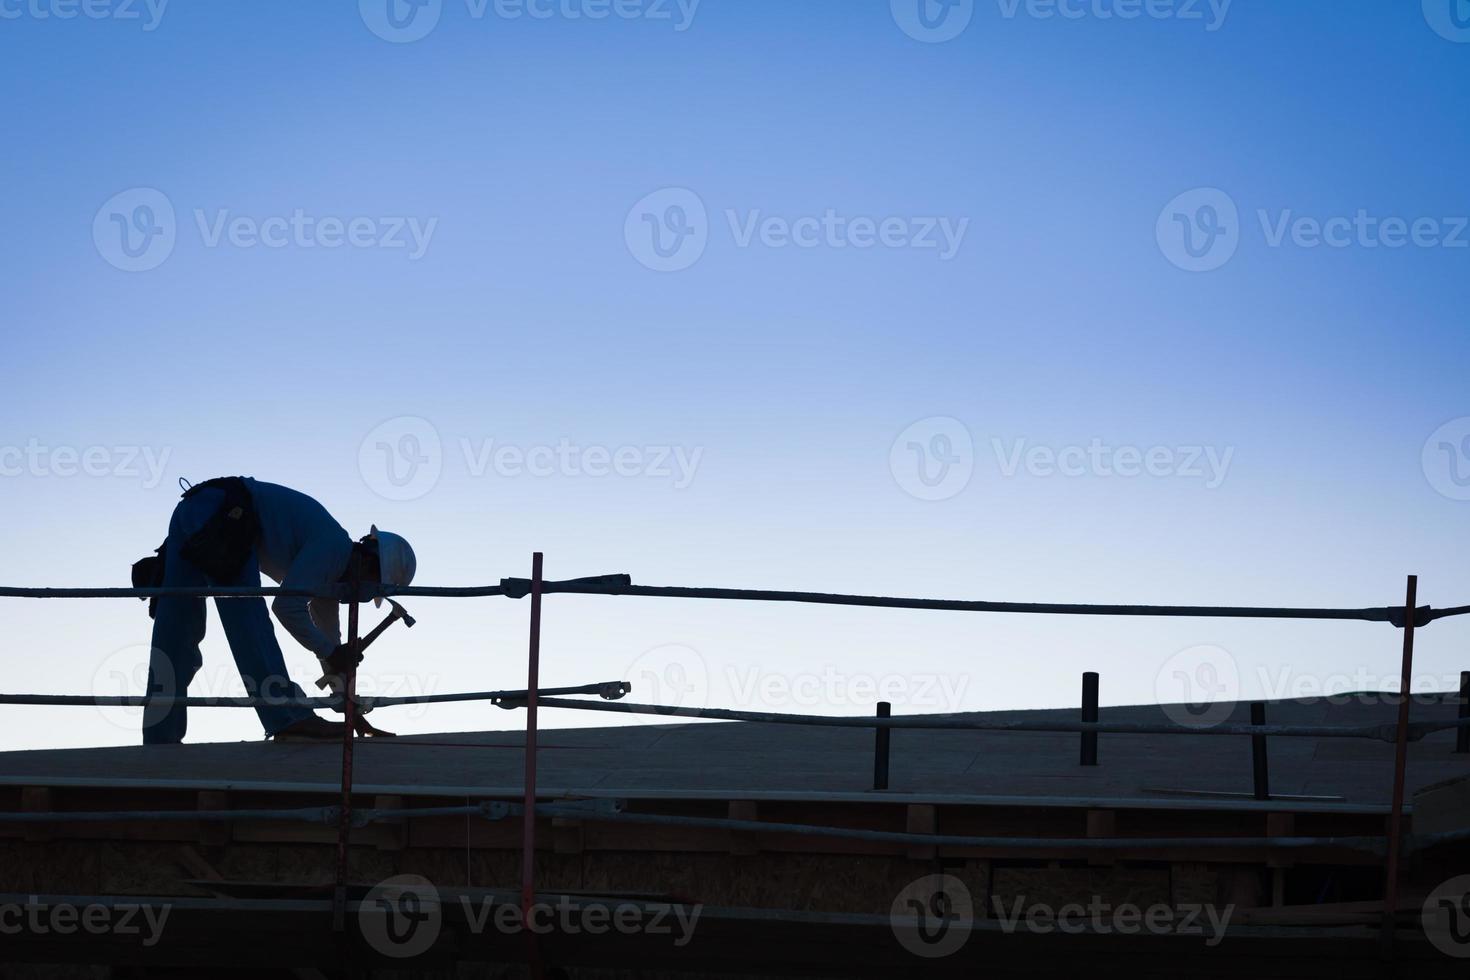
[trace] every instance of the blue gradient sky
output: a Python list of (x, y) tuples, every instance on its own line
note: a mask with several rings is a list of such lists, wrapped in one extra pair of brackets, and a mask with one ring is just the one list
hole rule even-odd
[[(415, 542), (422, 584), (475, 584), (524, 573), (540, 548), (552, 577), (628, 571), (636, 581), (1025, 600), (1358, 605), (1401, 603), (1406, 572), (1435, 606), (1470, 602), (1469, 510), (1448, 470), (1420, 460), (1437, 428), (1470, 435), (1469, 247), (1272, 247), (1258, 216), (1435, 218), (1447, 234), (1470, 209), (1464, 174), (1470, 33), (1433, 29), (1433, 0), (1235, 0), (1223, 21), (1100, 18), (1117, 0), (1089, 0), (1073, 20), (977, 0), (969, 27), (945, 44), (911, 38), (881, 0), (703, 0), (685, 31), (666, 20), (477, 17), (455, 0), (421, 41), (391, 44), (368, 29), (356, 3), (170, 2), (159, 22), (37, 16), (56, 0), (0, 0), (0, 75), (7, 83), (0, 164), (10, 233), (0, 237), (7, 352), (0, 447), (141, 447), (168, 456), (158, 483), (127, 473), (63, 476), (27, 465), (0, 478), (4, 584), (113, 585), (163, 536), (179, 478), (245, 473), (312, 492), (356, 535), (374, 520)], [(559, 596), (548, 602), (542, 679), (550, 685), (629, 677), (650, 700), (685, 676), (687, 702), (838, 713), (870, 710), (867, 681), (898, 683), (897, 712), (1075, 704), (1081, 670), (1101, 669), (1104, 702), (1154, 701), (1186, 650), (1222, 648), (1245, 697), (1396, 676), (1398, 633), (1372, 624), (1057, 619)], [(6, 690), (137, 692), (149, 624), (139, 603), (7, 600)], [(421, 599), (416, 630), (383, 640), (369, 666), (402, 689), (504, 689), (524, 682), (525, 604)], [(739, 247), (724, 215), (822, 216), (969, 220), (960, 250)], [(438, 219), (427, 249), (208, 246), (195, 218), (291, 216)], [(702, 454), (694, 478), (474, 475), (462, 448), (495, 445), (677, 447)], [(1005, 474), (992, 446), (1209, 447), (1234, 454), (1218, 488), (1189, 477)], [(663, 188), (688, 188), (707, 209), (708, 248), (687, 270), (650, 271), (623, 233), (634, 204)], [(1181, 270), (1155, 232), (1166, 204), (1195, 188), (1219, 188), (1239, 209), (1237, 252), (1213, 272)], [(889, 459), (900, 432), (934, 417), (959, 419), (973, 439), (973, 478), (945, 500), (916, 500)], [(120, 192), (160, 191), (176, 211), (176, 247), (155, 269), (123, 272), (93, 240), (93, 219)], [(131, 720), (86, 709), (4, 708), (6, 747), (131, 743)], [(387, 500), (370, 433), (405, 431), (402, 417), (425, 419), (439, 439), (439, 479), (409, 500)], [(1416, 672), (1440, 689), (1470, 663), (1470, 621), (1425, 630)], [(466, 706), (381, 715), (402, 732), (517, 726), (521, 716)], [(195, 711), (189, 740), (258, 738), (249, 712)], [(213, 613), (200, 694), (233, 692), (239, 684)], [(820, 698), (783, 694), (782, 686), (837, 676)], [(311, 657), (280, 632), (298, 680), (310, 680)]]

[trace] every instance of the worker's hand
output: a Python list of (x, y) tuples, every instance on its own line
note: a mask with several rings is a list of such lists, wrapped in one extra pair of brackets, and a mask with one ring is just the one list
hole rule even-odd
[(321, 660), (325, 675), (344, 675), (349, 668), (354, 667), (362, 662), (363, 656), (354, 644), (343, 643), (338, 645), (329, 655)]
[(345, 695), (347, 687), (346, 673), (349, 667), (358, 665), (363, 659), (361, 652), (354, 652), (354, 648), (347, 644), (339, 644), (328, 656), (319, 659), (322, 670), (322, 676), (317, 682), (317, 688), (328, 689), (335, 696), (340, 698)]

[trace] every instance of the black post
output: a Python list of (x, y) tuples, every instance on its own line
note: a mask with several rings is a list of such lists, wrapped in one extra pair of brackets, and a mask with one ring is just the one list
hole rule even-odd
[[(1099, 677), (1098, 672), (1084, 672), (1083, 680), (1081, 720), (1085, 723), (1096, 723), (1098, 719)], [(1098, 765), (1097, 754), (1098, 736), (1096, 732), (1082, 732), (1081, 737), (1080, 765), (1085, 766), (1094, 766)]]
[[(1270, 799), (1267, 748), (1267, 739), (1265, 735), (1252, 735), (1253, 772), (1254, 782), (1254, 797), (1259, 800), (1266, 800)], [(1252, 701), (1250, 709), (1250, 721), (1253, 726), (1265, 726), (1265, 703)]]
[[(891, 728), (886, 727), (876, 727), (873, 786), (874, 790), (887, 790), (889, 783), (889, 769)], [(878, 702), (876, 714), (878, 718), (887, 718), (891, 716), (891, 702)]]
[(1470, 720), (1470, 671), (1462, 671), (1460, 689), (1458, 715), (1461, 725), (1457, 730), (1456, 747), (1456, 754), (1465, 754), (1470, 753), (1470, 727), (1466, 727), (1464, 723)]

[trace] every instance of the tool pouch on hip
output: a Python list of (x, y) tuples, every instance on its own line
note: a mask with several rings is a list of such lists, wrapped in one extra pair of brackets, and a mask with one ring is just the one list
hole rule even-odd
[(218, 488), (224, 491), (225, 496), (218, 510), (201, 528), (182, 543), (180, 554), (216, 583), (233, 583), (253, 551), (258, 533), (258, 522), (250, 492), (242, 477), (227, 477), (210, 480), (193, 486), (183, 494), (184, 500), (205, 489)]
[[(164, 584), (165, 562), (164, 555), (165, 545), (160, 545), (153, 555), (147, 556), (134, 563), (131, 568), (131, 580), (133, 588), (148, 588), (159, 587)], [(156, 618), (157, 596), (147, 598), (150, 619)]]

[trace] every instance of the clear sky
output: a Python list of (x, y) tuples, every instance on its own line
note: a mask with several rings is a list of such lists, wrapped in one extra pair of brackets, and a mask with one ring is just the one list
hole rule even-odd
[[(627, 571), (637, 582), (1043, 601), (1340, 605), (1401, 603), (1408, 572), (1432, 605), (1470, 603), (1470, 332), (1467, 328), (1470, 5), (1462, 0), (972, 0), (455, 0), (298, 3), (233, 0), (0, 0), (0, 177), (9, 232), (0, 237), (6, 377), (0, 393), (0, 583), (114, 586), (163, 537), (179, 479), (248, 474), (313, 493), (357, 536), (373, 521), (415, 543), (421, 584), (478, 584), (525, 573), (539, 548), (552, 578)], [(1071, 619), (621, 598), (548, 598), (542, 681), (558, 685), (628, 678), (640, 700), (825, 713), (866, 713), (885, 694), (900, 712), (1075, 705), (1083, 669), (1100, 669), (1105, 704), (1199, 695), (1281, 696), (1396, 684), (1399, 633), (1371, 624)], [(140, 602), (6, 600), (5, 692), (141, 693), (149, 623)], [(491, 599), (413, 602), (420, 625), (375, 647), (363, 683), (388, 693), (516, 688), (525, 682), (526, 603)], [(128, 712), (0, 707), (4, 748), (135, 743)], [(1444, 690), (1470, 662), (1470, 619), (1422, 632), (1416, 684)], [(407, 732), (517, 727), (523, 716), (469, 705), (381, 712), (379, 724)], [(195, 710), (189, 740), (259, 738), (251, 712)], [(197, 694), (240, 689), (213, 611)], [(315, 662), (278, 629), (297, 680), (310, 681)], [(547, 726), (600, 723), (608, 716), (547, 712)]]

